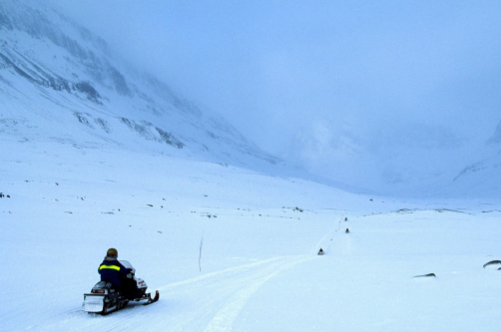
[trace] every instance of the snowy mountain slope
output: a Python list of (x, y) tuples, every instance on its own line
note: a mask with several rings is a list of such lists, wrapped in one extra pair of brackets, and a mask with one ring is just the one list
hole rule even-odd
[(286, 160), (292, 160), (314, 174), (320, 174), (326, 178), (350, 184), (354, 188), (365, 188), (384, 194), (399, 197), (487, 197), (496, 197), (498, 189), (501, 185), (499, 173), (500, 125), (492, 136), (486, 133), (486, 140), (477, 142), (469, 140), (457, 134), (449, 128), (437, 124), (411, 123), (388, 130), (358, 127), (347, 122), (341, 126), (333, 127), (321, 120), (312, 125), (305, 127), (286, 150), (282, 157)]
[(498, 150), (499, 148), (499, 144), (501, 144), (501, 120), (498, 124), (494, 133), (489, 139), (487, 143), (490, 144), (494, 145), (498, 145)]
[(480, 198), (497, 197), (501, 186), (501, 177), (499, 176), (501, 169), (501, 158), (500, 131), (501, 125), (499, 124), (491, 136), (481, 145), (476, 147), (475, 153), (470, 156), (471, 162), (466, 165), (457, 164), (461, 166), (456, 172), (449, 175), (450, 181), (444, 182), (439, 190), (435, 191), (440, 195), (444, 195), (459, 197)]
[[(292, 160), (314, 174), (321, 174), (327, 178), (348, 183), (355, 187), (363, 188), (391, 195), (415, 196), (435, 194), (443, 184), (450, 182), (452, 177), (460, 171), (464, 160), (475, 160), (466, 155), (464, 142), (444, 127), (414, 123), (387, 131), (377, 128), (362, 128), (348, 122), (334, 130), (329, 123), (319, 122), (305, 128), (301, 131), (282, 157), (287, 160)], [(425, 163), (426, 159), (434, 162)]]
[(501, 172), (501, 121), (497, 127), (494, 133), (479, 151), (480, 158), (475, 162), (465, 167), (459, 172), (455, 176), (449, 190), (456, 191), (463, 194), (466, 197), (497, 197), (501, 188), (501, 178), (499, 175)]
[[(8, 0), (0, 3), (0, 116), (3, 132), (9, 135), (22, 132), (42, 138), (67, 142), (76, 145), (86, 144), (97, 145), (112, 143), (127, 146), (134, 144), (158, 152), (177, 155), (191, 156), (223, 163), (245, 164), (260, 167), (278, 163), (278, 159), (264, 153), (238, 133), (220, 117), (203, 112), (187, 100), (176, 95), (169, 87), (152, 76), (131, 68), (117, 60), (104, 41), (41, 2), (33, 1)], [(46, 122), (39, 127), (30, 119), (35, 116)], [(72, 139), (77, 132), (83, 135), (85, 143)]]
[(301, 130), (281, 157), (307, 170), (312, 176), (286, 165), (283, 161), (262, 151), (215, 114), (211, 114), (179, 96), (152, 75), (146, 74), (123, 63), (107, 46), (106, 42), (39, 1), (6, 0), (0, 3), (0, 135), (16, 137), (19, 141), (37, 140), (54, 141), (79, 147), (100, 148), (111, 144), (133, 149), (147, 149), (151, 152), (248, 167), (277, 174), (296, 175), (302, 172), (302, 176), (356, 192), (375, 192), (404, 196), (454, 196), (495, 195), (497, 187), (499, 157), (494, 151), (499, 142), (499, 127), (486, 146), (477, 146), (444, 126), (413, 122), (390, 130), (363, 128), (347, 121), (342, 125), (331, 126), (328, 121), (315, 121)]

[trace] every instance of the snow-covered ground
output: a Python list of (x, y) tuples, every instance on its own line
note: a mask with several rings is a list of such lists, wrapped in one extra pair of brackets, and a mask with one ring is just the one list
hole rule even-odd
[[(128, 70), (109, 57), (103, 41), (54, 12), (43, 9), (42, 1), (0, 1), (0, 242), (1, 282), (0, 331), (327, 331), (498, 331), (501, 320), (501, 272), (495, 264), (483, 269), (485, 262), (501, 259), (500, 236), (501, 201), (494, 199), (499, 186), (499, 128), (490, 140), (488, 153), (479, 153), (478, 162), (469, 166), (458, 163), (461, 173), (419, 201), (355, 194), (305, 179), (303, 172), (260, 150), (219, 117), (207, 115), (158, 81)], [(119, 258), (129, 260), (152, 290), (160, 289), (160, 301), (149, 306), (131, 305), (106, 317), (82, 312), (83, 295), (100, 279), (96, 270), (109, 247), (118, 248)], [(369, 157), (354, 174), (370, 177), (378, 166)], [(439, 192), (450, 197), (486, 197), (481, 199), (438, 199)], [(413, 173), (417, 166), (406, 160), (405, 171)], [(327, 167), (339, 173), (339, 163)], [(402, 192), (414, 193), (402, 182)], [(402, 150), (405, 157), (415, 152)], [(415, 277), (432, 273), (436, 277)], [(321, 247), (326, 255), (316, 255)]]
[[(501, 258), (499, 243), (501, 204), (488, 201), (401, 201), (379, 197), (356, 195), (300, 179), (272, 177), (229, 166), (166, 156), (109, 145), (93, 149), (47, 141), (25, 140), (11, 136), (1, 136), (0, 192), (11, 197), (0, 198), (0, 260), (2, 264), (1, 283), (0, 326), (2, 331), (367, 331), (498, 331), (501, 320), (501, 273), (496, 266), (482, 268), (485, 262)], [(120, 258), (129, 260), (152, 289), (160, 289), (160, 301), (149, 306), (131, 306), (105, 317), (82, 312), (83, 293), (88, 292), (98, 279), (97, 268), (109, 247), (117, 247)], [(433, 272), (437, 277), (413, 277)], [(323, 257), (316, 254), (321, 247), (327, 252)]]

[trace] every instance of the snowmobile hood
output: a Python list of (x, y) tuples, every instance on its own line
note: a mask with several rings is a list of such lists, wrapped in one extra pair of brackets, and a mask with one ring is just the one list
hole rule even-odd
[(135, 270), (136, 271), (134, 267), (133, 267), (129, 261), (125, 260), (119, 260), (120, 263), (126, 268), (128, 268), (132, 270), (132, 274), (135, 274)]

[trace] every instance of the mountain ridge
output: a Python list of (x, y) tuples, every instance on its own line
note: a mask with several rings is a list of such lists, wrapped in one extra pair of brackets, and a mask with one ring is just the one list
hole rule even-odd
[[(150, 74), (139, 71), (130, 65), (114, 59), (105, 41), (53, 9), (40, 2), (27, 2), (15, 0), (0, 3), (0, 67), (0, 92), (4, 97), (1, 102), (4, 110), (0, 115), (4, 124), (9, 123), (10, 128), (25, 125), (33, 120), (26, 116), (28, 111), (67, 126), (69, 122), (95, 138), (127, 144), (120, 141), (146, 141), (146, 145), (156, 151), (206, 159), (219, 162), (262, 168), (282, 163), (279, 159), (264, 152), (248, 140), (217, 114), (208, 114), (206, 110), (202, 111), (193, 103), (175, 93), (169, 86)], [(57, 136), (59, 130), (54, 130), (50, 135)], [(54, 125), (46, 122), (45, 127)]]
[[(225, 165), (234, 165), (285, 176), (294, 175), (355, 192), (426, 196), (435, 195), (493, 195), (501, 185), (499, 181), (500, 122), (491, 138), (482, 146), (466, 146), (467, 140), (438, 124), (411, 123), (392, 133), (385, 133), (383, 129), (373, 128), (359, 136), (361, 129), (349, 122), (337, 129), (322, 118), (298, 131), (287, 152), (278, 157), (263, 151), (219, 116), (199, 107), (173, 90), (154, 75), (142, 71), (117, 58), (104, 40), (51, 7), (39, 1), (7, 0), (0, 3), (0, 135), (12, 135), (21, 142), (50, 140), (75, 146), (92, 148), (113, 144), (126, 148), (143, 149), (157, 153), (203, 160)], [(434, 160), (433, 167), (419, 162), (430, 158)]]

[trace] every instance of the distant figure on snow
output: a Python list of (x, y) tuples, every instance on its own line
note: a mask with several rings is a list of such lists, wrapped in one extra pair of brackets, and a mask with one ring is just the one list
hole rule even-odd
[(324, 252), (322, 248), (321, 247), (318, 253), (318, 255), (324, 255)]

